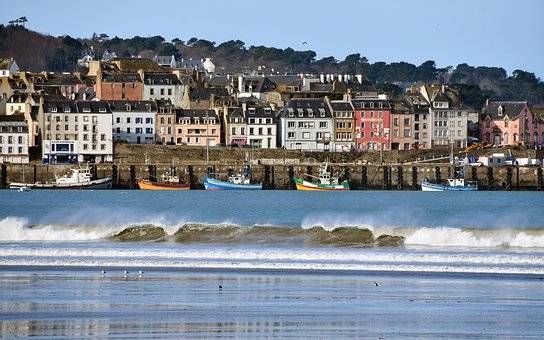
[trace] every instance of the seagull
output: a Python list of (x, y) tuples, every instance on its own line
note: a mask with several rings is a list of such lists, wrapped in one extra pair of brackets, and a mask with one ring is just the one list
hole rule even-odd
[(305, 41), (301, 43), (304, 45), (306, 45), (308, 43)]
[(101, 270), (101, 272), (102, 274), (106, 274), (106, 271), (105, 270)]
[(222, 290), (223, 289), (222, 285), (219, 285), (219, 290)]
[(141, 270), (140, 269), (139, 274), (140, 277), (143, 276), (144, 272)]
[(378, 283), (374, 281), (375, 282), (373, 282), (375, 286), (378, 286)]
[(127, 277), (129, 273), (129, 271), (128, 270), (124, 270), (124, 276)]

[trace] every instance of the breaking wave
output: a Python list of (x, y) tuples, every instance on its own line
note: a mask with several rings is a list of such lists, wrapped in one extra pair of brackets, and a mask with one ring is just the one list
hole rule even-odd
[(278, 226), (242, 226), (230, 223), (216, 224), (192, 223), (181, 223), (177, 225), (167, 225), (153, 222), (127, 225), (78, 225), (42, 224), (34, 225), (24, 218), (10, 216), (0, 220), (0, 242), (52, 241), (57, 242), (108, 240), (114, 242), (174, 242), (179, 243), (260, 244), (279, 245), (283, 244), (317, 246), (362, 247), (378, 246), (383, 247), (415, 246), (420, 247), (471, 247), (480, 248), (499, 247), (544, 248), (544, 228), (464, 228), (442, 227), (388, 227), (345, 223), (339, 226), (335, 224), (311, 225), (304, 223), (301, 228)]

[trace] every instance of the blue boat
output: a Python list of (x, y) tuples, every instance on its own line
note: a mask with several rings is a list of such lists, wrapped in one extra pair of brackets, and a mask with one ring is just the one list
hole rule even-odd
[(250, 180), (241, 182), (239, 181), (232, 181), (234, 176), (229, 177), (229, 181), (219, 180), (209, 176), (206, 176), (203, 181), (204, 186), (206, 190), (262, 190), (262, 184), (250, 184), (249, 181)]
[(251, 176), (251, 169), (249, 165), (244, 165), (244, 174), (229, 174), (228, 181), (218, 180), (220, 179), (215, 178), (215, 174), (210, 173), (203, 179), (203, 183), (206, 190), (262, 190), (262, 184), (250, 184)]

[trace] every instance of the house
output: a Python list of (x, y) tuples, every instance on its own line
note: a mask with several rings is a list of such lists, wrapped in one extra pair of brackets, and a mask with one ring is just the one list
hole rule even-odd
[(252, 103), (242, 103), (242, 112), (246, 119), (247, 125), (247, 140), (249, 145), (254, 148), (260, 148), (275, 149), (277, 140), (277, 126), (276, 113), (271, 105)]
[(176, 117), (175, 132), (176, 144), (180, 145), (199, 146), (214, 146), (220, 144), (221, 132), (221, 124), (217, 113), (213, 110), (194, 110), (176, 109)]
[(39, 111), (39, 128), (42, 138), (42, 158), (44, 163), (109, 162), (113, 161), (112, 122), (112, 114), (108, 102), (104, 101), (86, 101), (48, 100), (42, 99)]
[(544, 146), (544, 106), (531, 106), (530, 110), (532, 118), (532, 131), (533, 129), (532, 137), (532, 141), (534, 146), (538, 146), (541, 150)]
[(279, 121), (279, 132), (280, 145), (287, 149), (308, 150), (318, 150), (322, 151), (334, 150), (334, 142), (332, 138), (334, 130), (332, 112), (325, 98), (292, 98), (281, 111)]
[(468, 138), (468, 128), (469, 122), (477, 123), (478, 119), (478, 115), (476, 111), (462, 103), (458, 93), (442, 84), (443, 85), (421, 85), (418, 90), (422, 95), (430, 104), (430, 108), (431, 146), (438, 145), (450, 145), (452, 142), (455, 147), (464, 148), (473, 143)]
[(392, 101), (391, 120), (392, 120), (391, 129), (391, 150), (411, 150), (414, 145), (414, 126), (415, 122), (413, 113), (407, 104), (403, 101)]
[(413, 114), (413, 145), (415, 149), (431, 149), (431, 126), (430, 122), (431, 118), (430, 107), (429, 103), (421, 94), (417, 92), (417, 87), (413, 87), (407, 90), (404, 97), (404, 102)]
[(0, 163), (15, 163), (24, 164), (29, 163), (28, 138), (28, 127), (25, 121), (25, 117), (23, 115), (17, 114), (15, 115), (0, 115)]
[(181, 108), (184, 91), (184, 86), (176, 75), (172, 73), (165, 73), (145, 72), (141, 71), (140, 75), (143, 80), (143, 100), (169, 100), (174, 105)]
[(209, 74), (215, 73), (216, 67), (211, 58), (197, 59), (191, 59), (193, 58), (185, 59), (182, 58), (177, 64), (177, 68), (192, 69), (196, 71), (205, 72)]
[(14, 73), (19, 72), (19, 67), (13, 57), (9, 58), (0, 58), (0, 77), (9, 77), (13, 75)]
[(225, 137), (225, 141), (226, 145), (233, 145), (239, 146), (248, 145), (247, 132), (247, 122), (243, 110), (239, 108), (235, 108), (231, 110), (227, 109), (226, 120)]
[(28, 146), (31, 147), (38, 145), (36, 139), (38, 137), (37, 132), (38, 125), (37, 118), (39, 107), (40, 96), (35, 94), (23, 93), (18, 93), (11, 96), (9, 100), (6, 103), (6, 110), (5, 114), (10, 115), (22, 115), (25, 117), (25, 121), (27, 125), (28, 135)]
[(375, 98), (353, 99), (351, 102), (355, 112), (355, 140), (356, 148), (363, 151), (372, 150), (391, 150), (391, 136), (390, 132), (391, 126), (391, 105), (385, 96), (380, 96)]
[(112, 114), (113, 126), (113, 132), (112, 136), (114, 141), (125, 141), (131, 144), (151, 144), (155, 142), (155, 123), (157, 112), (157, 104), (153, 101), (110, 101), (109, 104)]
[(80, 79), (78, 74), (64, 73), (43, 72), (36, 75), (33, 80), (35, 91), (43, 90), (50, 93), (55, 93), (63, 96), (68, 99), (75, 99), (78, 92), (86, 88), (88, 86)]
[(481, 141), (490, 143), (494, 145), (537, 145), (543, 141), (539, 138), (537, 130), (536, 132), (533, 116), (527, 102), (523, 101), (487, 101), (480, 116), (480, 131)]
[(176, 113), (176, 107), (169, 101), (163, 101), (160, 100), (156, 101), (157, 107), (157, 115), (155, 120), (156, 124), (155, 123), (156, 140), (162, 143), (175, 144), (175, 135)]
[(114, 100), (122, 100), (139, 101), (143, 100), (143, 81), (139, 73), (133, 73), (103, 72), (100, 68), (97, 73), (96, 82), (96, 98), (99, 100), (113, 101)]
[(350, 101), (338, 100), (328, 101), (333, 117), (333, 128), (334, 126), (333, 138), (335, 147), (335, 151), (351, 151), (355, 146), (354, 138), (355, 134), (355, 120), (354, 109)]
[(259, 100), (268, 101), (268, 93), (276, 91), (276, 84), (267, 77), (259, 76), (251, 76), (251, 77), (240, 75), (236, 78), (234, 78), (234, 84), (237, 89), (237, 98), (244, 98), (251, 97), (255, 98)]
[(173, 55), (169, 56), (155, 56), (153, 60), (158, 64), (161, 66), (165, 67), (174, 68), (177, 66), (177, 62), (175, 56)]

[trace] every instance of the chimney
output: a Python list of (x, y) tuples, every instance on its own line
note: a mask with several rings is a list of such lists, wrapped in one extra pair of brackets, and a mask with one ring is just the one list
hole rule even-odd
[(356, 77), (359, 84), (362, 84), (363, 76), (361, 74), (357, 74)]
[(242, 111), (245, 116), (247, 109), (247, 104), (248, 103), (244, 102), (242, 104)]
[(325, 83), (325, 75), (324, 74), (320, 74), (320, 79), (321, 83)]
[(99, 100), (103, 99), (102, 98), (102, 71), (100, 67), (97, 71), (96, 82), (95, 86), (97, 87), (95, 89), (96, 97)]
[(445, 85), (443, 84), (442, 83), (441, 88), (442, 93), (445, 93)]
[(243, 75), (239, 75), (238, 78), (238, 91), (239, 93), (244, 92), (243, 89), (244, 91), (244, 86), (243, 81), (244, 83), (244, 77)]
[(342, 79), (342, 75), (340, 74), (337, 75), (338, 81), (340, 81), (341, 83)]

